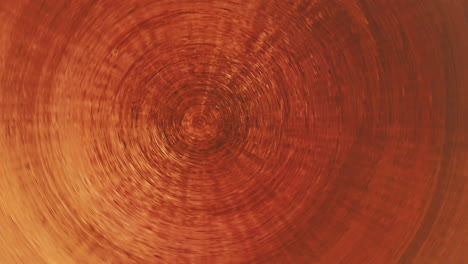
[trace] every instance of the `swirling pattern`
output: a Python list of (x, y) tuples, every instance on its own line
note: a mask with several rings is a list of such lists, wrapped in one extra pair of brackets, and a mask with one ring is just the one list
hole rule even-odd
[(467, 113), (468, 83), (468, 10), (467, 1), (369, 0), (157, 0), (70, 1), (60, 0), (4, 0), (0, 2), (0, 210), (0, 263), (468, 263)]

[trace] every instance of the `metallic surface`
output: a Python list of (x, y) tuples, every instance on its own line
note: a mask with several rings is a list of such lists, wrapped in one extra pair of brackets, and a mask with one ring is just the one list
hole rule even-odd
[(0, 263), (398, 263), (468, 263), (468, 130), (467, 126), (468, 80), (468, 2), (463, 0), (273, 0), (230, 1), (220, 0), (194, 1), (181, 0), (51, 1), (0, 0)]

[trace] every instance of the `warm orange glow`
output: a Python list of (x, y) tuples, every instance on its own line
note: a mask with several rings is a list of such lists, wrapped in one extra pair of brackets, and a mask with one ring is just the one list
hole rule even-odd
[(1, 0), (0, 9), (0, 264), (19, 263), (172, 263), (468, 263), (468, 131), (467, 126), (468, 100), (468, 1), (358, 0), (248, 0), (157, 0), (68, 1), (62, 0)]

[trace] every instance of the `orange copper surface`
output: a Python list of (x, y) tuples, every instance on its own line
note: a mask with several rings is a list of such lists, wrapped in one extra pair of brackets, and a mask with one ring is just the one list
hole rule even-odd
[(293, 263), (468, 263), (468, 122), (468, 2), (464, 0), (258, 0), (243, 1), (131, 0), (85, 1), (43, 0), (0, 0), (0, 263), (13, 263)]

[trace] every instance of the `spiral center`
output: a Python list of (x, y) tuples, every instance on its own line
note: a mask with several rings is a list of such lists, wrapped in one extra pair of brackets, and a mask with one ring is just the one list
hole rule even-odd
[(194, 129), (201, 130), (205, 128), (206, 124), (206, 118), (203, 116), (195, 116), (192, 121), (192, 126)]
[(219, 133), (219, 129), (222, 125), (222, 121), (221, 114), (214, 108), (207, 106), (199, 105), (195, 105), (190, 107), (183, 116), (181, 126), (181, 131), (182, 135), (186, 140), (190, 141), (205, 142), (214, 140)]

